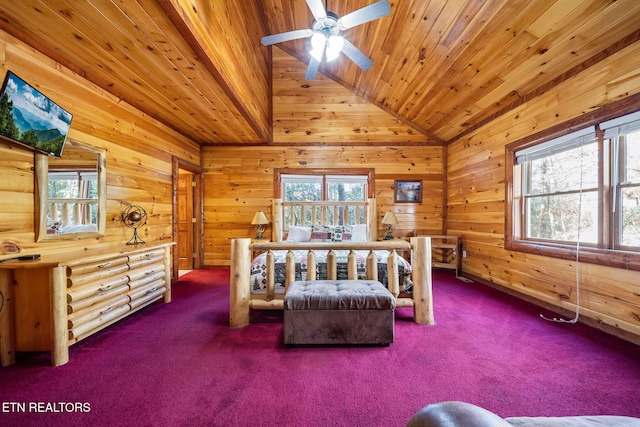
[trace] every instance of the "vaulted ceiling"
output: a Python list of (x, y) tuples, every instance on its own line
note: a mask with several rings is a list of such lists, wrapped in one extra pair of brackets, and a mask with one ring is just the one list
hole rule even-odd
[[(273, 143), (274, 105), (282, 98), (272, 96), (275, 81), (283, 77), (272, 72), (272, 62), (284, 53), (297, 61), (303, 71), (309, 59), (309, 39), (285, 42), (272, 47), (261, 46), (260, 39), (265, 35), (310, 27), (313, 19), (305, 0), (139, 0), (135, 1), (3, 0), (0, 4), (0, 28), (102, 88), (202, 145), (227, 144), (264, 144)], [(431, 144), (449, 143), (613, 54), (640, 40), (640, 1), (629, 0), (391, 0), (391, 15), (347, 30), (343, 34), (374, 62), (369, 70), (363, 71), (345, 57), (321, 66), (318, 81), (337, 85), (392, 117)], [(300, 72), (286, 82), (288, 95), (308, 98), (325, 94), (327, 83), (306, 82)], [(341, 16), (370, 4), (376, 0), (324, 0), (329, 10)]]

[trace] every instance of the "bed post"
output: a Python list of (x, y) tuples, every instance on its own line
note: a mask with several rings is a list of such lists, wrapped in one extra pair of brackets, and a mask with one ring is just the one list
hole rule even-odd
[(368, 198), (367, 201), (367, 227), (369, 232), (368, 241), (377, 241), (377, 217), (376, 198)]
[(434, 323), (432, 292), (432, 282), (431, 241), (430, 237), (411, 237), (412, 255), (411, 263), (412, 267), (413, 293), (414, 319), (417, 323), (430, 325)]
[(283, 210), (282, 199), (277, 198), (272, 200), (272, 241), (277, 242), (281, 242), (283, 237)]
[(250, 273), (251, 261), (250, 238), (231, 239), (230, 290), (230, 327), (242, 327), (249, 325), (250, 303)]

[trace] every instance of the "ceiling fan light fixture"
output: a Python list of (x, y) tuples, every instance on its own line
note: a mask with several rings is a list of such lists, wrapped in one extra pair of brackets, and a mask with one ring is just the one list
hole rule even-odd
[(327, 42), (327, 38), (323, 33), (319, 32), (315, 32), (312, 37), (311, 40), (312, 49), (310, 53), (317, 61), (321, 61), (324, 53)]
[(311, 38), (310, 60), (305, 75), (305, 80), (313, 80), (324, 57), (328, 62), (336, 59), (341, 52), (364, 72), (372, 66), (372, 60), (345, 38), (338, 36), (340, 32), (377, 19), (389, 15), (391, 10), (391, 5), (388, 0), (379, 0), (375, 2), (340, 17), (336, 14), (326, 10), (327, 5), (321, 0), (305, 0), (314, 18), (311, 28), (303, 30), (294, 30), (262, 37), (262, 44), (268, 46), (277, 43), (306, 38)]
[(326, 57), (327, 63), (337, 58), (342, 50), (344, 45), (344, 37), (336, 35), (332, 35), (328, 40), (328, 43), (326, 51)]

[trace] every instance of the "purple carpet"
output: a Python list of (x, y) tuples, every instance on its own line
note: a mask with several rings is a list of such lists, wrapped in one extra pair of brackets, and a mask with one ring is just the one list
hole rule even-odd
[(541, 319), (537, 307), (476, 283), (463, 283), (448, 272), (434, 271), (434, 309), (436, 324), (432, 326), (417, 325), (411, 319), (412, 309), (402, 308), (396, 311), (395, 343), (388, 347), (309, 347), (287, 348), (282, 345), (282, 312), (253, 312), (250, 326), (236, 329), (228, 328), (229, 298), (229, 270), (201, 270), (187, 274), (174, 286), (173, 303), (154, 305), (71, 347), (69, 364), (50, 368), (48, 353), (19, 354), (16, 366), (0, 369), (0, 425), (7, 426), (323, 426), (403, 426), (417, 410), (430, 403), (457, 399), (479, 405), (504, 416), (624, 415), (640, 417), (640, 347), (580, 324), (576, 325), (551, 323)]

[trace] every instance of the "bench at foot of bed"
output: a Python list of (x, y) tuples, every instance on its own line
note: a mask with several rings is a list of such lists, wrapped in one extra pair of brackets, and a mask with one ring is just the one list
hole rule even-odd
[(296, 281), (291, 283), (284, 298), (284, 341), (285, 345), (306, 344), (368, 344), (389, 345), (394, 340), (394, 313), (396, 302), (394, 297), (380, 282), (372, 280), (321, 280), (319, 281)]

